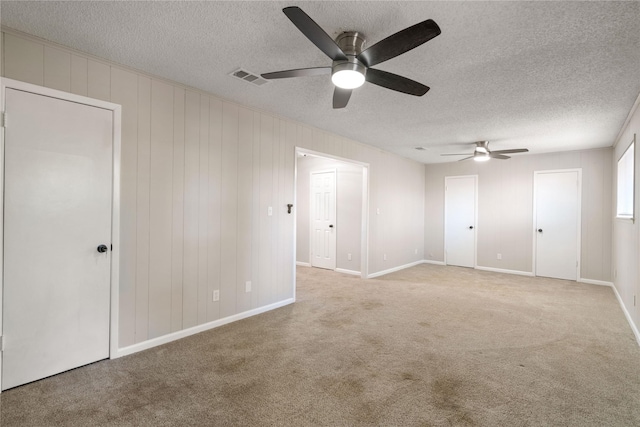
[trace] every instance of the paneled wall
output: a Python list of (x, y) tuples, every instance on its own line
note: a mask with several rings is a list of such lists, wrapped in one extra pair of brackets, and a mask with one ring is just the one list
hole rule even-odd
[[(423, 165), (335, 135), (224, 100), (179, 84), (151, 76), (7, 29), (3, 33), (2, 76), (121, 104), (123, 113), (122, 122), (121, 257), (119, 339), (121, 348), (218, 319), (293, 298), (293, 215), (286, 214), (286, 203), (293, 203), (295, 146), (370, 164), (370, 206), (380, 209), (371, 214), (369, 233), (369, 272), (373, 273), (421, 260), (423, 255), (425, 174)], [(212, 302), (212, 291), (220, 289), (220, 302)], [(245, 292), (245, 281), (252, 281), (252, 292)], [(270, 205), (273, 209), (273, 216), (266, 215)]]
[[(426, 260), (444, 261), (444, 176), (478, 175), (478, 191), (477, 260), (478, 266), (523, 272), (532, 272), (533, 232), (533, 171), (559, 169), (582, 168), (581, 278), (611, 282), (612, 181), (611, 148), (536, 155), (514, 156), (509, 160), (480, 163), (471, 161), (426, 165), (426, 174), (425, 243)], [(497, 259), (497, 253), (502, 254), (502, 260)]]
[(363, 166), (319, 157), (297, 157), (297, 228), (296, 261), (303, 263), (310, 263), (310, 240), (311, 236), (310, 225), (311, 218), (310, 211), (310, 174), (314, 171), (333, 169), (337, 171), (336, 188), (336, 238), (337, 242), (336, 255), (336, 268), (360, 273), (361, 265), (361, 246), (363, 179)]
[[(624, 219), (614, 219), (613, 236), (613, 281), (624, 306), (637, 328), (640, 329), (640, 229), (637, 222), (640, 215), (640, 150), (638, 146), (640, 142), (640, 109), (637, 102), (632, 115), (615, 146), (615, 150), (612, 159), (612, 192), (616, 195), (617, 187), (617, 162), (635, 138), (635, 156), (634, 211), (635, 221)], [(612, 209), (612, 215), (615, 215), (615, 203)]]

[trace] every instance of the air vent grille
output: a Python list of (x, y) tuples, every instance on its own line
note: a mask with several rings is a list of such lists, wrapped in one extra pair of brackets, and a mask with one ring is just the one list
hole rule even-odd
[(257, 86), (261, 86), (269, 82), (267, 80), (262, 78), (256, 74), (243, 69), (238, 69), (229, 74), (231, 76)]

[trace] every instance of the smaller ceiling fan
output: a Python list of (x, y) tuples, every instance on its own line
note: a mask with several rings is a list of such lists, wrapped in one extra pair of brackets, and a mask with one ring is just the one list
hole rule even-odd
[(504, 154), (524, 153), (530, 151), (526, 148), (520, 149), (512, 149), (492, 151), (489, 150), (489, 141), (479, 141), (474, 143), (475, 145), (474, 153), (452, 153), (440, 154), (443, 156), (456, 156), (463, 155), (470, 156), (459, 160), (461, 161), (473, 158), (476, 161), (487, 161), (491, 158), (505, 160), (511, 157)]
[(400, 55), (419, 46), (440, 34), (441, 30), (433, 20), (426, 20), (400, 31), (365, 49), (365, 39), (362, 33), (351, 31), (344, 32), (337, 36), (335, 41), (314, 21), (301, 8), (293, 6), (284, 8), (283, 12), (304, 35), (333, 61), (330, 66), (295, 69), (261, 74), (262, 78), (269, 79), (324, 75), (330, 74), (335, 87), (333, 98), (333, 109), (345, 108), (353, 90), (366, 82), (399, 92), (416, 96), (423, 96), (430, 88), (411, 79), (371, 67)]

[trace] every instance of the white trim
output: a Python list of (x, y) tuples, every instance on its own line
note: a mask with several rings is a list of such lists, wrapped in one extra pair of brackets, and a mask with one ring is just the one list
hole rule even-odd
[(607, 286), (612, 287), (614, 286), (612, 282), (606, 281), (596, 280), (592, 279), (580, 278), (576, 282), (587, 284), (603, 286)]
[(247, 311), (182, 330), (119, 349), (115, 358), (125, 356), (145, 350), (174, 341), (199, 333), (212, 329), (240, 320), (250, 317), (294, 303), (294, 298), (290, 298), (285, 300), (272, 304)]
[(334, 271), (338, 273), (348, 274), (350, 275), (361, 276), (361, 272), (360, 271), (348, 270), (349, 269), (336, 268)]
[(577, 230), (576, 241), (577, 247), (576, 258), (576, 281), (581, 275), (581, 243), (582, 225), (581, 221), (582, 217), (582, 168), (570, 168), (568, 169), (558, 169), (534, 171), (533, 184), (533, 191), (532, 234), (532, 243), (533, 247), (532, 254), (532, 268), (534, 276), (537, 276), (536, 265), (537, 237), (537, 211), (536, 200), (537, 182), (536, 178), (538, 175), (552, 173), (558, 173), (577, 172), (577, 220), (576, 224)]
[[(110, 321), (109, 350), (110, 358), (116, 357), (118, 345), (119, 317), (119, 260), (120, 254), (119, 250), (120, 222), (120, 201), (121, 183), (120, 179), (121, 163), (121, 106), (113, 103), (27, 83), (7, 78), (0, 78), (0, 110), (5, 112), (5, 92), (7, 88), (23, 91), (86, 105), (112, 111), (113, 131), (112, 164), (113, 168), (112, 195), (112, 229), (111, 244), (113, 248), (111, 253), (110, 308)], [(4, 129), (0, 134), (0, 177), (4, 175)], [(1, 298), (4, 283), (0, 282), (0, 331), (2, 327), (2, 314), (3, 302)], [(0, 244), (0, 271), (3, 271), (3, 248)], [(4, 184), (0, 178), (0, 194), (4, 199)], [(0, 224), (2, 223), (4, 206), (0, 204)], [(3, 241), (2, 227), (0, 226), (0, 241)], [(2, 366), (2, 359), (0, 354), (0, 369)], [(2, 379), (0, 370), (0, 385)]]
[(504, 269), (489, 267), (480, 266), (476, 266), (475, 269), (485, 271), (508, 274), (517, 275), (523, 276), (534, 277), (534, 273), (525, 271), (515, 270)]
[(443, 221), (444, 229), (443, 237), (444, 239), (443, 245), (444, 251), (444, 265), (449, 265), (447, 262), (447, 238), (446, 234), (447, 226), (447, 179), (470, 178), (474, 178), (474, 225), (473, 223), (474, 231), (474, 243), (473, 268), (477, 267), (477, 250), (478, 238), (477, 234), (478, 224), (478, 189), (479, 175), (475, 174), (476, 175), (465, 175), (445, 176), (444, 179), (444, 223)]
[(307, 262), (296, 261), (295, 265), (297, 266), (310, 267), (311, 267), (311, 264)]
[(637, 342), (640, 347), (640, 332), (634, 322), (631, 316), (627, 310), (619, 293), (615, 286), (611, 286), (617, 299), (622, 310), (631, 328)]
[(381, 276), (398, 271), (418, 265), (424, 263), (424, 260), (420, 260), (414, 262), (403, 265), (385, 270), (369, 274), (367, 278), (372, 279), (370, 278), (375, 278)]
[(431, 260), (425, 260), (427, 259), (423, 260), (422, 259), (422, 263), (437, 265), (445, 265), (447, 264), (443, 261)]

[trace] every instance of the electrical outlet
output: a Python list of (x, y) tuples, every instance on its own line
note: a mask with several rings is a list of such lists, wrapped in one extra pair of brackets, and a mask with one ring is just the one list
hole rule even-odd
[(497, 259), (500, 260), (502, 259), (502, 254), (500, 253), (497, 254)]
[(385, 254), (383, 254), (383, 261), (386, 261), (387, 259), (387, 255)]
[(273, 214), (273, 209), (270, 205), (268, 208), (268, 216), (272, 216)]
[(433, 253), (429, 252), (428, 255), (429, 258), (433, 258)]
[(415, 249), (414, 252), (415, 255), (419, 254), (418, 253), (418, 249)]
[(352, 259), (352, 254), (350, 253), (348, 253), (347, 256), (348, 261), (351, 261)]
[(214, 290), (213, 292), (212, 299), (214, 302), (219, 301), (219, 290)]
[(245, 284), (245, 291), (247, 292), (251, 292), (252, 288), (252, 286), (251, 281), (247, 281)]
[(377, 208), (376, 210), (376, 214), (379, 215), (381, 214), (381, 212), (380, 208)]

